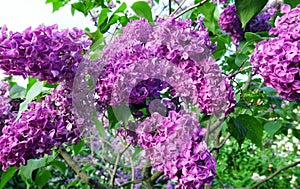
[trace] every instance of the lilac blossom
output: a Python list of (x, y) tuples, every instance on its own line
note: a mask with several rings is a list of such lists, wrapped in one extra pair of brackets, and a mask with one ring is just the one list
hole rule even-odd
[(71, 101), (70, 90), (61, 86), (55, 89), (40, 102), (31, 102), (27, 110), (23, 112), (21, 118), (16, 121), (12, 120), (2, 129), (3, 134), (0, 137), (0, 147), (1, 151), (0, 156), (0, 162), (3, 166), (2, 168), (4, 172), (8, 166), (15, 166), (19, 168), (20, 164), (26, 165), (28, 159), (39, 158), (44, 156), (44, 154), (51, 154), (53, 146), (58, 146), (58, 147), (64, 143), (71, 144), (78, 141), (79, 137), (79, 131), (75, 123), (75, 119), (71, 111)]
[(300, 59), (300, 49), (299, 45), (300, 35), (299, 36), (300, 27), (299, 29), (300, 19), (299, 18), (300, 8), (299, 4), (295, 9), (291, 9), (289, 5), (282, 5), (282, 12), (284, 15), (276, 18), (275, 25), (276, 26), (269, 31), (269, 35), (275, 35), (275, 37), (268, 40), (264, 40), (258, 43), (251, 57), (251, 60), (254, 72), (260, 74), (264, 79), (265, 84), (272, 87), (277, 90), (279, 94), (283, 99), (291, 101), (300, 101), (300, 67), (299, 63)]
[(76, 28), (72, 30), (65, 29), (63, 30), (59, 30), (57, 25), (49, 26), (42, 25), (35, 29), (28, 28), (22, 33), (18, 32), (6, 34), (6, 26), (3, 27), (0, 36), (0, 68), (5, 71), (6, 74), (19, 75), (23, 76), (25, 78), (29, 76), (37, 78), (41, 81), (47, 80), (47, 82), (52, 84), (58, 82), (65, 81), (69, 81), (73, 79), (77, 68), (82, 59), (82, 54), (84, 50), (88, 50), (88, 46), (91, 44), (84, 31)]

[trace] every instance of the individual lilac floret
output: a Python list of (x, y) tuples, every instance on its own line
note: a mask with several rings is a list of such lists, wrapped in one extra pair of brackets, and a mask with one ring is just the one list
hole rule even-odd
[(260, 74), (264, 79), (264, 83), (269, 86), (275, 88), (281, 97), (286, 100), (293, 101), (300, 101), (300, 55), (300, 48), (299, 44), (300, 40), (300, 33), (299, 35), (300, 27), (300, 21), (299, 17), (300, 9), (300, 5), (291, 10), (289, 5), (283, 5), (282, 12), (285, 13), (282, 17), (277, 17), (275, 24), (275, 28), (272, 28), (269, 32), (270, 35), (275, 35), (277, 36), (268, 40), (264, 40), (258, 43), (251, 57), (251, 60), (254, 72)]
[(75, 123), (75, 119), (71, 111), (72, 100), (71, 102), (70, 90), (69, 90), (61, 86), (52, 91), (51, 94), (46, 96), (42, 102), (31, 102), (27, 110), (23, 112), (21, 118), (16, 121), (12, 120), (2, 129), (3, 134), (0, 137), (0, 161), (4, 172), (10, 166), (14, 166), (19, 167), (21, 164), (26, 165), (28, 159), (43, 157), (46, 154), (51, 154), (53, 146), (59, 146), (63, 143), (71, 144), (79, 140), (79, 132)]
[(228, 5), (223, 11), (220, 16), (218, 23), (222, 30), (223, 30), (230, 35), (229, 36), (233, 39), (234, 44), (236, 44), (242, 39), (243, 39), (244, 32), (242, 28), (242, 24), (239, 18), (236, 9), (236, 7), (233, 3), (233, 5)]
[(9, 32), (8, 36), (6, 36), (5, 27), (0, 34), (0, 68), (5, 71), (6, 74), (21, 75), (25, 78), (29, 75), (42, 81), (46, 80), (49, 83), (53, 84), (57, 82), (73, 80), (78, 66), (82, 59), (83, 50), (88, 50), (88, 46), (91, 44), (84, 31), (76, 28), (72, 30), (65, 29), (63, 30), (59, 30), (57, 25), (49, 26), (42, 25), (35, 29), (27, 28), (23, 33), (17, 32)]

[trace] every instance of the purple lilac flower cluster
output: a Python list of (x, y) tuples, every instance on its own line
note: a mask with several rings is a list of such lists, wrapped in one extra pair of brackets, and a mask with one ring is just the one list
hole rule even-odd
[(7, 121), (11, 116), (11, 111), (12, 107), (9, 102), (10, 101), (9, 98), (10, 95), (9, 94), (10, 88), (9, 83), (8, 83), (4, 81), (0, 81), (0, 136), (2, 132), (1, 131)]
[(47, 80), (47, 82), (52, 84), (58, 82), (65, 81), (69, 81), (73, 79), (77, 68), (82, 59), (82, 54), (84, 50), (88, 50), (88, 46), (92, 43), (90, 41), (83, 31), (76, 28), (72, 30), (65, 29), (63, 30), (59, 30), (57, 25), (49, 26), (42, 25), (35, 29), (27, 28), (23, 33), (17, 32), (11, 32), (7, 35), (6, 30), (6, 26), (3, 26), (0, 35), (0, 68), (4, 70), (7, 74), (18, 75), (22, 75), (25, 79), (28, 75), (37, 78), (41, 81)]
[[(157, 169), (166, 173), (170, 178), (179, 183), (179, 187), (200, 188), (210, 184), (215, 175), (215, 163), (202, 139), (205, 131), (199, 128), (199, 124), (193, 114), (185, 112), (181, 107), (181, 103), (193, 104), (199, 108), (201, 112), (212, 115), (220, 113), (229, 114), (233, 109), (235, 103), (233, 91), (227, 79), (222, 76), (220, 68), (210, 57), (215, 47), (210, 40), (207, 31), (204, 27), (201, 20), (193, 24), (189, 21), (171, 19), (167, 20), (159, 20), (153, 28), (145, 21), (134, 21), (129, 24), (129, 29), (124, 28), (124, 33), (119, 35), (104, 51), (100, 60), (105, 64), (105, 69), (100, 75), (97, 84), (98, 103), (115, 107), (124, 104), (136, 110), (135, 118), (139, 117), (138, 113), (145, 115), (145, 110), (140, 109), (146, 107), (147, 116), (135, 123), (134, 128), (121, 128), (115, 134), (133, 145), (137, 144), (145, 150), (146, 156)], [(176, 161), (180, 162), (176, 168), (170, 169), (171, 164), (177, 165)], [(194, 158), (188, 157), (188, 152)], [(142, 30), (142, 34), (135, 32)], [(169, 93), (167, 97), (164, 93)], [(156, 109), (162, 108), (162, 111)], [(198, 30), (191, 29), (198, 28)]]
[(63, 143), (70, 144), (79, 140), (79, 131), (75, 123), (75, 119), (71, 111), (71, 97), (70, 90), (62, 86), (60, 86), (55, 89), (40, 102), (31, 102), (27, 110), (23, 112), (21, 118), (15, 121), (10, 119), (9, 123), (2, 130), (3, 134), (0, 137), (0, 147), (1, 151), (0, 156), (0, 163), (4, 166), (1, 168), (5, 171), (9, 165), (13, 165), (19, 167), (21, 163), (25, 165), (29, 159), (42, 157), (46, 154), (50, 154), (52, 153), (51, 149), (55, 146), (59, 146)]
[(264, 79), (264, 83), (276, 89), (282, 98), (286, 100), (293, 101), (300, 101), (300, 55), (300, 48), (299, 44), (300, 40), (300, 4), (292, 10), (289, 5), (282, 5), (282, 12), (284, 15), (276, 18), (275, 25), (276, 26), (269, 31), (269, 35), (275, 35), (275, 37), (268, 40), (264, 40), (258, 43), (251, 57), (251, 60), (254, 72), (260, 74)]
[(220, 16), (218, 23), (222, 30), (229, 34), (235, 44), (236, 44), (241, 40), (243, 39), (244, 32), (242, 28), (242, 24), (239, 18), (236, 9), (236, 7), (233, 3), (232, 5), (228, 5), (223, 11)]
[(155, 167), (158, 170), (163, 172), (169, 178), (175, 182), (179, 182), (176, 188), (186, 188), (188, 189), (201, 188), (205, 185), (210, 185), (216, 174), (215, 167), (216, 167), (216, 163), (203, 140), (206, 130), (199, 128), (199, 123), (196, 118), (195, 114), (193, 115), (184, 111), (177, 112), (171, 111), (169, 117), (164, 117), (156, 113), (144, 121), (137, 130), (140, 146), (145, 149), (145, 157), (151, 161), (151, 165)]
[(219, 24), (222, 30), (229, 34), (232, 39), (233, 39), (233, 43), (236, 44), (241, 40), (242, 40), (244, 36), (244, 32), (252, 32), (268, 31), (273, 27), (268, 22), (272, 16), (274, 10), (271, 15), (270, 8), (266, 10), (261, 11), (257, 16), (250, 20), (248, 24), (246, 26), (245, 31), (242, 28), (242, 24), (239, 18), (237, 13), (235, 4), (233, 4), (226, 7), (221, 14), (219, 20)]
[[(192, 30), (191, 21), (184, 21), (171, 19), (169, 20), (160, 20), (153, 30), (148, 29), (148, 25), (144, 31), (148, 31), (149, 35), (147, 43), (141, 42), (132, 46), (126, 46), (123, 51), (118, 51), (105, 61), (106, 67), (105, 71), (100, 75), (97, 87), (97, 91), (99, 98), (99, 103), (107, 102), (113, 105), (117, 105), (121, 102), (128, 99), (134, 86), (138, 81), (127, 79), (141, 75), (139, 79), (146, 80), (152, 77), (160, 79), (163, 82), (168, 81), (167, 83), (174, 88), (178, 96), (182, 96), (183, 92), (179, 91), (189, 85), (181, 84), (186, 81), (182, 77), (180, 82), (175, 80), (171, 81), (156, 75), (164, 75), (164, 69), (155, 69), (155, 65), (168, 65), (173, 74), (166, 75), (176, 77), (176, 74), (181, 72), (187, 78), (186, 82), (190, 82), (196, 90), (188, 90), (195, 93), (185, 93), (185, 95), (197, 100), (203, 113), (214, 114), (218, 112), (220, 108), (226, 109), (226, 114), (230, 113), (234, 105), (233, 92), (230, 86), (227, 90), (228, 82), (223, 77), (217, 64), (209, 57), (214, 47), (209, 39), (208, 34), (201, 21), (198, 24), (199, 31)], [(141, 22), (146, 25), (144, 21), (135, 21), (131, 23), (133, 27), (135, 22), (139, 28)], [(123, 33), (116, 38), (116, 43), (119, 43), (119, 38), (124, 38)], [(135, 43), (140, 35), (133, 35), (133, 40)], [(145, 88), (141, 88), (139, 92), (144, 92)], [(132, 77), (125, 77), (126, 73)], [(125, 40), (130, 40), (127, 35)], [(218, 95), (223, 93), (227, 95)], [(123, 95), (123, 98), (117, 98), (119, 97)], [(103, 56), (107, 56), (105, 52)], [(154, 70), (150, 68), (154, 66)], [(194, 103), (194, 99), (190, 102)], [(111, 48), (110, 45), (106, 48)], [(112, 46), (115, 45), (113, 41)], [(163, 72), (157, 74), (156, 72)], [(220, 98), (221, 96), (225, 99)], [(121, 77), (124, 79), (119, 79)]]

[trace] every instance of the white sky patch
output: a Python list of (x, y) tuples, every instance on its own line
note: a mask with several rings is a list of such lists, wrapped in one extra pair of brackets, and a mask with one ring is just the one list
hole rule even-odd
[(2, 0), (0, 8), (0, 26), (7, 25), (9, 31), (19, 31), (21, 32), (30, 26), (35, 28), (41, 24), (49, 25), (58, 24), (60, 29), (77, 27), (83, 29), (86, 27), (93, 28), (93, 23), (89, 17), (85, 18), (82, 13), (76, 12), (74, 16), (72, 16), (71, 11), (70, 5), (67, 5), (56, 12), (52, 13), (52, 4), (45, 4), (46, 0), (14, 0), (4, 1)]

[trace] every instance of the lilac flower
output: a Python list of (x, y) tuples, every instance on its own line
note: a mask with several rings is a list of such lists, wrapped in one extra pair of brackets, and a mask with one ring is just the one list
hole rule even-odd
[(43, 157), (46, 154), (52, 154), (52, 147), (59, 146), (63, 143), (71, 144), (79, 140), (79, 132), (75, 123), (75, 119), (71, 111), (71, 98), (69, 90), (61, 86), (51, 92), (51, 94), (45, 97), (42, 102), (31, 102), (29, 105), (28, 110), (22, 113), (22, 117), (15, 122), (12, 119), (2, 130), (3, 133), (0, 137), (0, 147), (1, 151), (0, 156), (0, 162), (3, 166), (2, 168), (4, 172), (10, 164), (17, 167), (21, 164), (26, 165), (28, 159)]
[(246, 26), (245, 31), (242, 29), (242, 24), (239, 17), (237, 13), (235, 4), (231, 4), (233, 5), (228, 5), (223, 11), (220, 16), (219, 20), (219, 24), (222, 30), (223, 30), (230, 35), (229, 36), (233, 39), (233, 43), (238, 45), (238, 42), (244, 38), (244, 33), (247, 32), (253, 32), (268, 31), (272, 28), (271, 24), (268, 23), (271, 17), (273, 17), (273, 12), (270, 12), (270, 9), (269, 4), (266, 8), (266, 10), (262, 10), (257, 16), (253, 18), (248, 22)]
[(29, 26), (23, 33), (17, 32), (9, 32), (7, 37), (5, 31), (6, 27), (4, 26), (0, 35), (0, 68), (4, 70), (6, 74), (21, 75), (25, 78), (29, 75), (29, 76), (37, 78), (41, 81), (45, 80), (49, 83), (54, 83), (64, 81), (64, 80), (69, 82), (74, 78), (76, 70), (82, 58), (83, 51), (88, 49), (90, 42), (82, 30), (75, 28), (72, 30), (58, 30), (57, 25), (49, 26), (42, 25), (33, 30)]
[(277, 90), (277, 91), (282, 98), (291, 101), (300, 101), (300, 67), (299, 63), (300, 59), (299, 53), (300, 53), (299, 41), (300, 39), (299, 30), (299, 26), (300, 20), (299, 18), (300, 8), (299, 4), (295, 9), (290, 9), (289, 5), (284, 5), (282, 8), (282, 12), (285, 13), (282, 17), (277, 17), (275, 24), (275, 28), (272, 28), (269, 32), (270, 35), (275, 35), (275, 37), (268, 40), (264, 40), (258, 43), (253, 53), (252, 52), (251, 60), (254, 72), (260, 74), (264, 79), (265, 84), (272, 87)]
[(239, 18), (236, 10), (236, 6), (234, 4), (232, 5), (228, 5), (223, 11), (220, 16), (218, 23), (220, 25), (221, 29), (228, 33), (233, 40), (234, 44), (237, 44), (243, 37), (244, 33), (242, 28), (242, 24)]
[(9, 98), (10, 95), (9, 94), (10, 88), (9, 83), (2, 81), (0, 81), (0, 136), (2, 133), (1, 131), (4, 126), (8, 120), (9, 119), (12, 117), (11, 111), (12, 107), (10, 103), (8, 102), (10, 101)]
[(186, 188), (190, 189), (197, 188), (203, 188), (204, 185), (210, 185), (216, 174), (215, 168), (216, 164), (206, 145), (203, 141), (205, 130), (198, 128), (199, 124), (195, 116), (183, 111), (178, 113), (171, 111), (169, 117), (162, 117), (161, 115), (157, 114), (152, 115), (151, 118), (147, 118), (144, 122), (140, 124), (137, 130), (140, 146), (145, 149), (145, 157), (149, 159), (152, 165), (158, 170), (163, 172), (169, 178), (175, 182), (179, 182), (176, 188)]
[[(225, 109), (232, 109), (234, 100), (227, 99), (227, 95), (220, 95), (221, 93), (225, 94), (227, 82), (223, 77), (218, 66), (209, 56), (215, 47), (211, 44), (208, 33), (200, 20), (198, 30), (191, 30), (191, 22), (171, 19), (172, 20), (160, 20), (154, 28), (150, 30), (147, 25), (145, 30), (153, 32), (149, 34), (148, 42), (138, 42), (136, 34), (132, 40), (126, 36), (128, 46), (120, 48), (105, 61), (106, 67), (105, 71), (100, 75), (97, 86), (98, 102), (102, 108), (104, 103), (115, 106), (121, 103), (129, 104), (128, 99), (133, 103), (143, 102), (145, 98), (154, 94), (154, 90), (151, 94), (148, 89), (138, 82), (152, 78), (157, 78), (174, 89), (174, 97), (189, 98), (188, 101), (195, 104), (198, 100), (199, 106), (203, 113), (215, 114), (225, 110), (226, 114), (231, 113)], [(116, 44), (114, 42), (106, 48), (113, 49), (114, 45), (118, 44), (118, 40), (126, 37), (122, 34), (115, 39)], [(179, 80), (169, 78), (175, 78), (179, 75), (185, 76)], [(138, 26), (140, 21), (134, 21), (132, 25), (136, 22)], [(166, 74), (166, 70), (170, 70), (170, 73)], [(103, 54), (105, 60), (107, 53)]]

